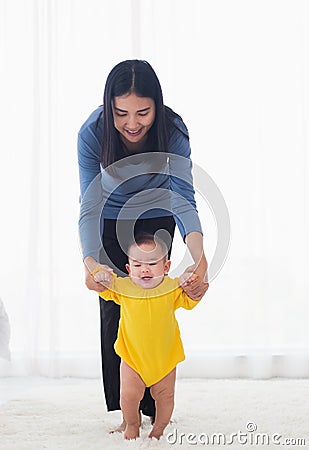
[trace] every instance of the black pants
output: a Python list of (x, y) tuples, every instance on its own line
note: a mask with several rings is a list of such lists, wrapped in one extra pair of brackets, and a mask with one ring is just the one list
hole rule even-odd
[[(114, 343), (117, 337), (119, 319), (120, 317), (120, 306), (111, 301), (106, 301), (100, 297), (101, 337), (101, 345), (102, 365), (103, 381), (106, 403), (108, 411), (120, 410), (120, 377), (119, 373), (120, 359), (114, 349)], [(104, 219), (103, 240), (103, 246), (107, 256), (103, 256), (100, 262), (112, 266), (114, 270), (118, 275), (123, 276), (126, 272), (125, 265), (127, 262), (127, 256), (120, 246), (116, 234), (116, 220), (110, 219)], [(126, 227), (129, 230), (133, 228), (134, 235), (142, 231), (153, 234), (160, 229), (165, 230), (169, 233), (169, 239), (168, 246), (172, 241), (174, 236), (175, 224), (174, 220), (172, 216), (147, 219), (139, 219), (135, 221), (122, 221), (122, 229)], [(154, 401), (150, 394), (148, 387), (140, 404), (140, 410), (146, 415), (151, 416), (155, 416), (155, 408)], [(172, 249), (169, 246), (169, 256)], [(165, 238), (163, 233), (162, 238)]]

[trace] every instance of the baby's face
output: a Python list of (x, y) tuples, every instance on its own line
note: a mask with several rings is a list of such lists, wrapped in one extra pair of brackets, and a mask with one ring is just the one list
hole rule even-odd
[(129, 262), (126, 266), (130, 277), (134, 283), (143, 288), (153, 288), (159, 285), (163, 280), (165, 274), (167, 274), (170, 268), (170, 261), (165, 258), (163, 250), (160, 245), (156, 245), (150, 242), (139, 245), (141, 246), (134, 245), (130, 247), (128, 258)]

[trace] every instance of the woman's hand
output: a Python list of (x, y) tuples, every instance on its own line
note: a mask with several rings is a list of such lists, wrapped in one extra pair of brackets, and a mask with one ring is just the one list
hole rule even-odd
[(189, 266), (179, 278), (179, 284), (184, 290), (188, 296), (194, 300), (200, 300), (204, 295), (208, 289), (209, 285), (207, 275), (207, 267), (208, 267), (206, 259), (200, 262), (199, 266), (193, 265)]
[(101, 292), (108, 288), (111, 282), (113, 274), (113, 271), (109, 266), (100, 264), (91, 257), (87, 257), (84, 261), (85, 265), (85, 283), (88, 289), (96, 291)]

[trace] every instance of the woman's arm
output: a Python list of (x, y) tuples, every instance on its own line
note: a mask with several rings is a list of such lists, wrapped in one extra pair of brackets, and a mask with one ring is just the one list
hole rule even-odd
[(203, 244), (203, 235), (198, 232), (190, 232), (185, 238), (185, 242), (187, 246), (194, 261), (195, 273), (199, 275), (204, 279), (207, 271), (207, 261), (204, 253)]
[(170, 171), (170, 186), (172, 193), (171, 202), (174, 216), (180, 232), (195, 263), (187, 268), (180, 278), (181, 285), (186, 292), (191, 298), (196, 300), (201, 298), (208, 289), (207, 270), (208, 266), (203, 247), (203, 238), (202, 229), (196, 206), (195, 193), (193, 183), (191, 153), (190, 143), (187, 129), (182, 121), (178, 121), (178, 126), (182, 127), (184, 132), (174, 131), (170, 138), (170, 151), (172, 154), (169, 159)]
[(202, 229), (196, 206), (195, 193), (193, 180), (190, 142), (187, 128), (181, 119), (177, 118), (175, 121), (174, 128), (170, 130), (169, 141), (169, 163), (170, 179), (171, 201), (172, 211), (180, 233), (183, 239), (192, 232), (198, 232), (202, 234)]
[[(100, 107), (91, 114), (87, 120), (82, 126), (78, 134), (78, 157), (80, 188), (80, 204), (79, 233), (81, 250), (85, 268), (85, 283), (88, 288), (99, 292), (102, 291), (101, 277), (107, 266), (101, 265), (98, 263), (101, 244), (101, 234), (100, 219), (102, 210), (103, 198), (100, 172), (100, 160), (102, 127), (100, 118), (102, 108)], [(93, 271), (101, 267), (102, 273), (93, 275)]]

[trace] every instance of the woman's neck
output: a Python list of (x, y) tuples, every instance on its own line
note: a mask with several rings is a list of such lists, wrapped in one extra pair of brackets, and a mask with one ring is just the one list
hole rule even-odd
[(127, 140), (122, 136), (121, 135), (121, 140), (127, 149), (130, 153), (142, 153), (145, 147), (145, 146), (147, 139), (147, 135), (145, 135), (139, 142), (133, 143)]

